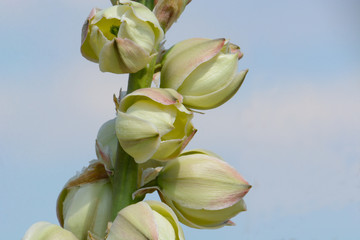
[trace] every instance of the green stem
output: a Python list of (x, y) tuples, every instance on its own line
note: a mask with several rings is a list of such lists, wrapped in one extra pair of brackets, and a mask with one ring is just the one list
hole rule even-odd
[(152, 11), (154, 7), (154, 0), (136, 0), (136, 2), (138, 2), (144, 5), (150, 9)]
[[(142, 200), (141, 198), (132, 199), (132, 194), (137, 190), (138, 186), (138, 165), (131, 156), (128, 155), (123, 149), (119, 143), (117, 152), (113, 175), (111, 178), (113, 186), (113, 197), (112, 218), (115, 219), (119, 211), (129, 205), (133, 204)], [(154, 57), (147, 67), (135, 73), (129, 74), (128, 86), (127, 93), (128, 94), (140, 88), (147, 88), (151, 86), (154, 69), (156, 61), (156, 57)]]
[(136, 191), (137, 188), (138, 166), (132, 157), (127, 154), (118, 143), (116, 160), (114, 168), (114, 174), (112, 178), (113, 188), (113, 197), (112, 218), (115, 219), (119, 211), (129, 205), (137, 202), (132, 199), (132, 193)]
[(151, 87), (152, 80), (154, 72), (154, 69), (156, 61), (156, 55), (149, 64), (149, 66), (135, 73), (133, 73), (129, 74), (127, 93), (128, 94), (138, 89), (143, 88), (147, 88)]

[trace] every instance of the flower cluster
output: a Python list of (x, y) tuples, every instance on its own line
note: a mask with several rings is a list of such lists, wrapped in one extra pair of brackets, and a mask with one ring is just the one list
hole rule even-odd
[[(133, 240), (150, 239), (183, 240), (184, 236), (180, 222), (190, 227), (212, 229), (235, 224), (230, 219), (247, 208), (243, 198), (252, 187), (236, 170), (214, 153), (203, 149), (184, 150), (197, 131), (192, 121), (197, 110), (206, 110), (215, 108), (225, 103), (238, 91), (244, 80), (248, 70), (238, 71), (238, 62), (243, 55), (239, 47), (222, 38), (216, 39), (195, 38), (181, 41), (167, 50), (162, 49), (165, 33), (180, 16), (190, 0), (147, 0), (144, 5), (135, 1), (123, 0), (112, 0), (113, 6), (103, 10), (94, 8), (85, 22), (82, 32), (81, 53), (87, 59), (98, 64), (101, 71), (119, 74), (130, 73), (127, 96), (114, 97), (116, 108), (116, 117), (103, 124), (98, 132), (95, 147), (97, 158), (79, 173), (67, 182), (59, 195), (57, 202), (57, 215), (60, 226), (44, 222), (39, 222), (30, 227), (24, 236), (24, 240), (53, 240), (57, 239), (82, 240)], [(146, 194), (157, 192), (161, 201), (143, 201)], [(151, 87), (154, 80), (161, 81), (156, 87)]]

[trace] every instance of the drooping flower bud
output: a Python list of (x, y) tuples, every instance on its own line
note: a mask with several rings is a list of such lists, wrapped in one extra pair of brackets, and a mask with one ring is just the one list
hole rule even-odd
[(243, 198), (249, 190), (251, 186), (247, 183), (235, 169), (215, 155), (210, 152), (202, 150), (194, 150), (182, 153), (179, 157), (166, 163), (162, 170), (158, 172), (157, 181), (157, 186), (144, 188), (137, 191), (136, 195), (158, 190), (161, 198), (166, 204), (172, 208), (182, 223), (193, 228), (218, 228), (223, 226), (233, 224), (229, 220), (240, 212), (247, 210)]
[(173, 23), (177, 21), (181, 14), (184, 10), (186, 5), (192, 1), (190, 0), (155, 0), (154, 3), (155, 3), (155, 7), (153, 11), (155, 14), (162, 28), (166, 31), (170, 28)]
[(182, 41), (174, 45), (165, 55), (163, 59), (163, 66), (161, 72), (161, 82), (160, 87), (165, 88), (172, 88), (178, 91), (184, 98), (183, 102), (185, 106), (196, 109), (209, 109), (217, 107), (229, 100), (237, 91), (240, 87), (248, 71), (246, 70), (237, 73), (238, 61), (242, 56), (239, 47), (230, 43), (225, 39), (214, 39), (216, 40), (197, 38)]
[(111, 226), (108, 236), (106, 240), (126, 240), (130, 239), (143, 240), (183, 240), (184, 238), (183, 232), (176, 216), (172, 210), (165, 204), (155, 201), (145, 201), (130, 205), (120, 211)]
[(38, 223), (33, 224), (26, 232), (22, 240), (57, 240), (61, 239), (72, 240), (79, 240), (74, 234), (69, 231), (64, 229), (57, 225), (46, 222), (36, 222)]
[(103, 238), (106, 234), (107, 225), (111, 220), (112, 192), (112, 187), (102, 163), (95, 161), (88, 168), (84, 169), (82, 173), (69, 180), (60, 194), (57, 201), (57, 215), (61, 226), (70, 231), (80, 240), (86, 240), (89, 232), (98, 237)]
[(81, 53), (87, 59), (94, 62), (99, 63), (100, 70), (104, 72), (121, 73), (133, 73), (138, 71), (146, 66), (156, 54), (156, 49), (158, 45), (163, 38), (164, 34), (154, 14), (146, 7), (139, 3), (131, 1), (121, 0), (121, 5), (117, 5), (103, 10), (93, 9), (90, 14), (83, 27), (81, 46)]
[(134, 158), (137, 163), (143, 163), (151, 158), (156, 160), (165, 161), (177, 157), (190, 140), (196, 131), (191, 122), (193, 114), (182, 105), (182, 96), (172, 89), (144, 88), (135, 91), (123, 98), (120, 104), (116, 121), (116, 133), (121, 146), (128, 154)]

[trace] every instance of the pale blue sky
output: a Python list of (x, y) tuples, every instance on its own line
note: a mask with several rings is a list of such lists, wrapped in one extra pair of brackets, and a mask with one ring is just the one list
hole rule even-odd
[[(225, 0), (221, 1), (193, 0), (180, 19), (167, 34), (167, 47), (181, 40), (193, 37), (226, 38), (239, 45), (244, 53), (238, 69), (250, 68), (249, 74), (236, 97), (216, 110), (206, 111), (206, 115), (195, 115), (194, 123), (199, 130), (188, 148), (205, 148), (216, 152), (237, 169), (253, 186), (245, 199), (249, 210), (233, 219), (238, 225), (217, 230), (194, 230), (184, 227), (186, 239), (308, 240), (338, 239), (355, 240), (360, 239), (360, 96), (360, 4), (358, 0), (250, 1)], [(0, 71), (0, 228), (4, 239), (20, 239), (30, 225), (38, 221), (57, 223), (55, 209), (57, 195), (66, 181), (91, 160), (95, 158), (94, 141), (100, 124), (115, 116), (112, 95), (121, 87), (126, 88), (126, 77), (100, 72), (97, 65), (82, 58), (79, 51), (81, 26), (93, 6), (103, 8), (110, 6), (110, 2), (97, 0), (77, 1), (66, 0), (57, 2), (42, 0), (19, 1), (1, 0), (0, 5), (1, 10)]]

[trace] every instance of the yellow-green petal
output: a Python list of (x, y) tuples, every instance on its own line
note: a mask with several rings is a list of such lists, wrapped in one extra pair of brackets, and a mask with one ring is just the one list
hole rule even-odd
[(197, 96), (183, 95), (184, 99), (183, 101), (185, 106), (192, 108), (203, 110), (210, 109), (217, 107), (223, 104), (229, 100), (238, 90), (241, 86), (248, 71), (249, 70), (245, 70), (240, 72), (233, 77), (232, 81), (229, 81), (228, 85), (224, 86), (223, 88), (211, 93), (201, 96)]

